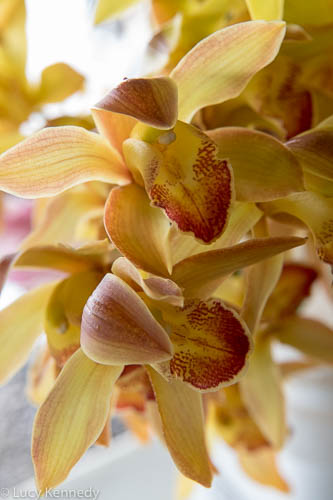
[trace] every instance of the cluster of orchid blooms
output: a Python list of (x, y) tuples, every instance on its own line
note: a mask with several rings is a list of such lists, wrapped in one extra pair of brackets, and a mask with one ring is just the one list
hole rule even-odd
[[(268, 3), (265, 9), (260, 1), (234, 2), (168, 2), (157, 0), (152, 2), (158, 27), (151, 45), (168, 51), (168, 60), (158, 76), (124, 80), (91, 110), (97, 132), (74, 126), (46, 127), (4, 153), (0, 158), (0, 189), (20, 197), (36, 198), (37, 225), (16, 252), (1, 261), (2, 277), (12, 268), (60, 270), (57, 279), (27, 292), (0, 313), (1, 328), (0, 381), (5, 381), (24, 364), (37, 337), (44, 332), (48, 341), (30, 369), (28, 393), (39, 406), (34, 425), (32, 451), (38, 488), (42, 491), (59, 485), (91, 444), (109, 444), (109, 419), (116, 411), (143, 441), (152, 428), (165, 443), (180, 472), (188, 478), (209, 487), (215, 470), (208, 453), (206, 429), (214, 429), (236, 450), (243, 468), (256, 479), (286, 491), (288, 487), (275, 466), (275, 455), (288, 436), (281, 383), (283, 375), (319, 362), (333, 362), (333, 333), (324, 323), (302, 317), (297, 311), (316, 278), (329, 287), (328, 269), (333, 263), (333, 121), (333, 83), (330, 77), (333, 24), (327, 23), (324, 12), (313, 19), (297, 20), (302, 10), (302, 1), (282, 19), (283, 1)], [(275, 339), (299, 349), (307, 356), (300, 362), (278, 366), (272, 358), (272, 344)], [(113, 2), (100, 1), (98, 11), (101, 18), (117, 9)], [(292, 253), (299, 246), (303, 253)]]

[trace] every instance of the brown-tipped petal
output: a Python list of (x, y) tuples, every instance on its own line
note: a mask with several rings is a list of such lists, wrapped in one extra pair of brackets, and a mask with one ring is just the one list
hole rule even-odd
[(204, 391), (216, 391), (221, 387), (235, 383), (243, 374), (247, 364), (247, 360), (251, 347), (250, 334), (245, 324), (235, 311), (227, 307), (218, 299), (211, 299), (204, 301), (193, 299), (185, 302), (184, 309), (177, 308), (170, 312), (164, 312), (163, 316), (171, 327), (171, 333), (170, 337), (174, 348), (174, 356), (168, 363), (163, 364), (168, 369), (162, 373), (182, 380), (197, 390)]
[(147, 296), (155, 300), (166, 302), (172, 305), (182, 307), (184, 302), (181, 289), (171, 280), (152, 275), (144, 279), (137, 268), (128, 260), (123, 257), (119, 257), (113, 264), (112, 269), (112, 273), (117, 275), (120, 278), (125, 281), (133, 288), (133, 284), (135, 284), (144, 291)]
[(97, 362), (105, 364), (133, 364), (152, 363), (170, 359), (172, 355), (172, 345), (166, 332), (154, 318), (145, 304), (129, 285), (115, 275), (107, 274), (88, 300), (83, 312), (81, 327), (81, 346), (86, 355)]
[(41, 130), (1, 155), (0, 160), (0, 188), (8, 193), (27, 198), (36, 198), (56, 195), (73, 186), (89, 181), (96, 180), (123, 185), (130, 182), (131, 177), (118, 152), (112, 149), (99, 135), (78, 127), (51, 127)]
[(173, 127), (176, 123), (178, 110), (177, 87), (173, 80), (168, 77), (157, 77), (153, 78), (144, 78), (126, 79), (115, 88), (108, 93), (104, 98), (95, 105), (95, 108), (127, 115), (147, 124), (160, 129), (168, 129)]
[(240, 381), (241, 392), (245, 403), (250, 414), (254, 419), (264, 435), (274, 447), (279, 448), (283, 445), (286, 434), (285, 410), (282, 389), (282, 378), (277, 367), (274, 363), (271, 353), (271, 339), (267, 337), (257, 339), (253, 353), (250, 360), (248, 372)]
[(219, 158), (216, 145), (208, 136), (196, 128), (183, 122), (178, 122), (173, 131), (158, 136), (152, 144), (131, 138), (126, 143), (125, 148), (130, 149), (137, 154), (137, 166), (141, 173), (145, 183), (146, 190), (154, 206), (162, 208), (170, 219), (175, 222), (181, 231), (191, 233), (203, 243), (210, 243), (218, 238), (225, 228), (229, 215), (234, 195), (232, 172), (228, 162)]
[(197, 297), (206, 298), (210, 296), (223, 280), (230, 274), (235, 271), (253, 264), (305, 243), (306, 238), (290, 237), (275, 237), (273, 238), (260, 238), (252, 239), (234, 246), (216, 250), (201, 253), (183, 260), (175, 266), (171, 277), (178, 285), (184, 288), (184, 295), (188, 297)]
[(148, 370), (154, 390), (159, 410), (161, 416), (165, 440), (171, 455), (178, 469), (187, 477), (207, 487), (211, 486), (212, 478), (212, 473), (205, 440), (202, 400), (201, 394), (189, 387), (180, 380), (172, 380), (168, 382), (149, 366)]
[(37, 412), (34, 423), (32, 445), (32, 456), (34, 464), (37, 487), (43, 494), (48, 489), (55, 487), (65, 479), (73, 467), (89, 447), (96, 441), (104, 426), (109, 413), (110, 399), (114, 384), (121, 372), (123, 367), (105, 366), (94, 363), (79, 349), (66, 364), (49, 395)]
[(304, 318), (296, 316), (291, 316), (275, 324), (270, 331), (281, 342), (292, 346), (309, 356), (316, 358), (323, 362), (333, 363), (333, 330), (319, 321), (313, 320), (308, 318)]
[(144, 190), (135, 184), (124, 187), (113, 189), (110, 194), (105, 206), (105, 227), (111, 240), (121, 253), (139, 268), (157, 275), (168, 276), (171, 272), (172, 268), (169, 242), (168, 237), (170, 229), (170, 224), (168, 219), (161, 210), (155, 208), (150, 205), (149, 199)]
[(179, 98), (179, 118), (185, 121), (190, 120), (196, 111), (206, 106), (219, 103), (238, 96), (242, 91), (253, 75), (266, 66), (276, 57), (285, 33), (285, 22), (278, 22), (251, 21), (244, 23), (238, 23), (214, 33), (201, 41), (183, 57), (171, 74), (178, 86)]
[(220, 157), (229, 159), (233, 170), (235, 182), (236, 198), (240, 200), (259, 202), (280, 198), (297, 191), (304, 191), (303, 176), (301, 166), (285, 145), (268, 134), (240, 127), (224, 127), (207, 132), (217, 145)]
[(50, 283), (30, 291), (20, 297), (14, 302), (0, 311), (0, 383), (4, 383), (9, 378), (26, 362), (36, 338), (43, 332), (43, 320), (47, 303), (57, 283)]
[(122, 144), (129, 137), (131, 132), (137, 121), (135, 118), (124, 114), (116, 113), (102, 109), (96, 108), (92, 108), (91, 111), (98, 130), (101, 135), (104, 136), (117, 151), (122, 155)]

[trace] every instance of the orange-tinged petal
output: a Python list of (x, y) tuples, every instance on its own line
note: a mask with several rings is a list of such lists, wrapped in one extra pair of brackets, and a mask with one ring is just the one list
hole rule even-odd
[(0, 341), (1, 345), (0, 356), (0, 383), (4, 383), (26, 362), (36, 338), (42, 333), (45, 310), (48, 300), (57, 283), (51, 283), (29, 291), (8, 306), (0, 311)]
[(180, 380), (172, 380), (168, 382), (149, 366), (148, 370), (154, 390), (159, 410), (161, 416), (165, 440), (171, 455), (180, 472), (191, 479), (207, 487), (211, 486), (212, 474), (208, 453), (206, 448), (201, 394), (189, 387)]
[(279, 280), (275, 288), (267, 301), (263, 314), (264, 321), (272, 322), (294, 313), (305, 298), (310, 295), (310, 288), (317, 276), (317, 272), (313, 269), (304, 265), (295, 263), (289, 263), (284, 266)]
[(80, 347), (80, 328), (83, 309), (89, 297), (102, 279), (103, 275), (101, 272), (87, 271), (74, 274), (59, 283), (54, 290), (48, 302), (45, 313), (44, 326), (50, 352), (59, 367), (63, 366), (71, 355)]
[(145, 304), (129, 285), (115, 275), (107, 274), (88, 300), (83, 312), (81, 328), (81, 346), (86, 355), (97, 362), (105, 364), (138, 364), (156, 362), (170, 359), (172, 355), (172, 345), (166, 332), (155, 319)]
[(0, 188), (12, 194), (27, 198), (36, 198), (55, 195), (62, 192), (71, 187), (87, 181), (98, 180), (111, 183), (126, 184), (130, 182), (130, 175), (123, 163), (120, 155), (107, 144), (99, 135), (78, 127), (69, 127), (52, 127), (44, 129), (28, 138), (1, 155), (0, 160)]
[(176, 123), (178, 111), (177, 86), (171, 78), (167, 77), (155, 77), (153, 78), (144, 78), (124, 79), (118, 86), (112, 90), (100, 101), (96, 104), (95, 108), (117, 113), (125, 114), (154, 127), (161, 129), (168, 129), (173, 127)]
[(112, 273), (128, 283), (133, 289), (142, 289), (147, 296), (155, 300), (164, 301), (175, 306), (179, 306), (182, 307), (184, 301), (181, 290), (175, 283), (168, 279), (162, 278), (157, 276), (151, 275), (146, 278), (143, 278), (138, 269), (128, 260), (120, 256), (112, 265)]
[(274, 447), (280, 448), (284, 441), (286, 433), (285, 411), (281, 383), (281, 376), (277, 367), (274, 363), (271, 353), (271, 339), (266, 337), (257, 339), (247, 373), (240, 381), (241, 392), (245, 403), (250, 414), (254, 419), (264, 435)]
[[(233, 207), (226, 228), (221, 236), (215, 242), (210, 244), (209, 249), (215, 250), (230, 246), (239, 242), (252, 228), (261, 217), (262, 213), (254, 203), (236, 202)], [(207, 251), (207, 246), (201, 243), (189, 235), (183, 233), (174, 226), (171, 226), (169, 235), (173, 262), (175, 264), (186, 258), (199, 253)]]
[(131, 132), (137, 121), (134, 117), (123, 114), (117, 113), (97, 108), (92, 108), (91, 112), (98, 130), (101, 135), (105, 137), (114, 148), (122, 155), (122, 143), (129, 137)]
[(270, 135), (257, 131), (239, 127), (225, 127), (207, 132), (217, 145), (220, 157), (229, 159), (234, 173), (236, 196), (238, 200), (252, 201), (256, 202), (276, 199), (298, 191), (304, 191), (302, 168), (298, 162), (285, 145)]
[(291, 316), (275, 323), (270, 332), (277, 337), (280, 342), (290, 345), (307, 355), (318, 359), (324, 362), (333, 363), (333, 330), (319, 321), (313, 320), (308, 318), (304, 318), (296, 316)]
[(134, 139), (126, 140), (124, 152), (131, 148), (137, 154), (136, 161), (145, 183), (145, 187), (154, 206), (162, 208), (170, 219), (176, 223), (181, 231), (193, 233), (195, 237), (205, 243), (210, 243), (219, 237), (226, 225), (233, 197), (233, 185), (232, 172), (227, 162), (219, 158), (216, 145), (208, 136), (196, 128), (183, 122), (178, 122), (172, 132), (159, 135), (154, 143), (150, 144)]
[(174, 268), (171, 279), (184, 289), (184, 295), (188, 297), (199, 297), (204, 298), (209, 297), (225, 278), (230, 274), (237, 270), (278, 254), (294, 247), (304, 244), (307, 239), (294, 237), (276, 237), (274, 238), (256, 238), (233, 246), (201, 253), (180, 261)]
[(287, 142), (287, 146), (300, 162), (306, 171), (324, 178), (333, 181), (333, 130), (331, 130), (316, 128), (293, 138)]
[(109, 413), (110, 399), (114, 384), (122, 371), (122, 367), (106, 366), (97, 364), (85, 356), (80, 348), (66, 364), (59, 376), (52, 390), (36, 414), (33, 431), (32, 454), (35, 470), (37, 488), (43, 493), (48, 489), (56, 486), (66, 478), (70, 471), (87, 449), (96, 441), (104, 426)]
[(251, 348), (250, 335), (245, 323), (241, 319), (236, 312), (226, 306), (218, 299), (211, 299), (204, 301), (196, 298), (185, 302), (184, 308), (178, 308), (170, 313), (164, 311), (163, 315), (171, 329), (170, 338), (174, 348), (174, 355), (168, 363), (164, 363), (161, 368), (164, 375), (179, 378), (193, 388), (202, 391), (216, 391), (221, 387), (235, 383), (243, 374), (246, 368), (248, 356)]
[(170, 247), (168, 237), (170, 229), (170, 224), (168, 219), (161, 210), (151, 206), (148, 198), (144, 190), (135, 184), (124, 187), (115, 188), (111, 191), (105, 206), (105, 226), (111, 240), (121, 253), (139, 268), (157, 275), (168, 276), (172, 271), (171, 262)]
[(57, 366), (55, 361), (50, 354), (47, 347), (43, 346), (39, 351), (33, 362), (28, 369), (28, 374), (26, 388), (25, 392), (30, 402), (36, 406), (40, 406), (51, 390), (59, 373), (60, 370)]
[(246, 3), (251, 16), (251, 20), (258, 20), (262, 19), (268, 21), (281, 20), (283, 16), (284, 0), (246, 0)]
[(36, 97), (39, 103), (52, 103), (62, 101), (74, 93), (83, 89), (84, 81), (84, 77), (68, 65), (64, 63), (57, 63), (47, 67), (42, 71), (40, 87)]
[(121, 14), (125, 10), (136, 3), (137, 3), (141, 0), (122, 0), (122, 2), (115, 0), (98, 0), (96, 8), (94, 23), (98, 24), (114, 16)]
[(244, 449), (238, 451), (238, 457), (241, 465), (246, 474), (256, 481), (264, 485), (273, 487), (287, 494), (290, 490), (289, 486), (280, 474), (277, 468), (276, 461), (275, 451), (267, 447), (265, 447), (254, 451), (248, 451)]
[(186, 121), (191, 119), (194, 113), (201, 108), (210, 105), (225, 101), (238, 96), (242, 91), (253, 75), (266, 66), (276, 57), (285, 33), (285, 22), (276, 22), (253, 21), (244, 23), (239, 23), (223, 29), (214, 33), (200, 42), (189, 52), (183, 58), (172, 72), (171, 77), (177, 82), (179, 97), (179, 119)]

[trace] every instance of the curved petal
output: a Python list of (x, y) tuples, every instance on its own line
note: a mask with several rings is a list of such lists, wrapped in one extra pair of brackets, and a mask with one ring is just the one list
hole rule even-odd
[(122, 144), (129, 137), (132, 130), (138, 121), (131, 116), (125, 115), (126, 114), (115, 113), (102, 109), (96, 108), (92, 108), (91, 111), (99, 133), (107, 139), (113, 148), (114, 147), (121, 155), (122, 153)]
[(51, 103), (62, 101), (74, 93), (83, 89), (84, 83), (84, 77), (68, 65), (64, 63), (57, 63), (47, 67), (42, 71), (40, 87), (36, 97), (39, 103)]
[(250, 334), (244, 322), (233, 310), (227, 307), (218, 299), (211, 299), (204, 301), (193, 299), (185, 302), (184, 308), (178, 308), (171, 312), (163, 312), (163, 317), (171, 327), (170, 338), (174, 348), (174, 354), (171, 360), (161, 366), (162, 372), (165, 376), (179, 378), (193, 388), (202, 391), (215, 391), (222, 387), (235, 383), (243, 374), (246, 368), (248, 356), (251, 348)]
[(170, 229), (170, 224), (167, 218), (162, 211), (151, 206), (148, 198), (144, 190), (135, 184), (124, 187), (115, 188), (111, 191), (105, 206), (105, 210), (104, 221), (106, 230), (111, 240), (121, 253), (139, 268), (157, 275), (168, 276), (171, 272), (172, 268), (168, 236)]
[(281, 476), (277, 467), (275, 453), (273, 449), (266, 447), (264, 447), (257, 450), (250, 450), (250, 451), (243, 449), (239, 450), (238, 455), (241, 467), (242, 467), (246, 474), (256, 481), (266, 486), (273, 487), (285, 493), (291, 492), (288, 484)]
[(4, 383), (26, 362), (36, 338), (42, 333), (46, 305), (57, 283), (51, 283), (29, 291), (8, 306), (0, 311), (0, 342), (1, 346), (0, 353), (0, 383)]
[(193, 390), (181, 381), (172, 379), (169, 383), (155, 371), (151, 368), (147, 367), (148, 372), (153, 386), (162, 422), (164, 437), (170, 453), (176, 465), (181, 473), (204, 486), (209, 487), (212, 481), (212, 473), (205, 440), (204, 424), (201, 394)]
[(153, 78), (144, 78), (124, 79), (118, 86), (112, 90), (100, 101), (95, 106), (95, 108), (107, 111), (124, 114), (132, 117), (144, 123), (160, 129), (167, 129), (171, 128), (175, 125), (177, 118), (178, 110), (177, 87), (173, 80), (168, 77), (155, 77)]
[(258, 20), (262, 19), (268, 21), (281, 20), (283, 16), (284, 0), (272, 0), (268, 1), (264, 0), (245, 0), (252, 20)]
[(174, 268), (171, 279), (184, 289), (184, 296), (206, 298), (210, 296), (223, 280), (230, 274), (235, 271), (258, 262), (305, 243), (306, 239), (294, 237), (278, 237), (274, 238), (262, 238), (252, 239), (234, 246), (224, 248), (201, 253), (180, 261)]
[(36, 198), (56, 195), (75, 185), (92, 180), (98, 180), (111, 183), (126, 184), (130, 182), (130, 175), (123, 163), (119, 154), (108, 146), (106, 142), (97, 134), (88, 131), (82, 128), (69, 126), (67, 127), (49, 127), (38, 132), (1, 155), (0, 160), (0, 188), (4, 191), (19, 196), (29, 198)]
[(95, 361), (104, 364), (138, 364), (155, 362), (170, 359), (172, 355), (172, 345), (166, 332), (155, 319), (139, 296), (135, 293), (129, 285), (115, 275), (107, 274), (90, 297), (83, 311), (81, 329), (81, 346), (86, 355)]
[(172, 132), (159, 135), (154, 143), (150, 144), (136, 139), (129, 139), (124, 146), (125, 158), (131, 150), (131, 156), (135, 155), (136, 166), (140, 170), (145, 183), (146, 190), (154, 206), (162, 208), (170, 219), (176, 223), (181, 231), (192, 233), (204, 243), (209, 243), (215, 240), (223, 231), (227, 222), (233, 198), (233, 181), (231, 169), (227, 161), (218, 158), (216, 145), (208, 136), (193, 126), (178, 121)]
[(236, 195), (237, 200), (252, 201), (256, 202), (277, 199), (298, 191), (304, 191), (303, 176), (301, 166), (285, 145), (270, 135), (257, 131), (239, 127), (225, 127), (206, 132), (218, 146), (219, 156), (230, 160), (234, 174)]
[(200, 42), (189, 52), (183, 58), (172, 72), (171, 76), (178, 85), (179, 103), (179, 119), (186, 121), (190, 120), (196, 111), (206, 106), (219, 103), (238, 96), (242, 91), (253, 75), (266, 66), (276, 57), (285, 33), (285, 22), (276, 22), (253, 21), (244, 23), (238, 23), (214, 33)]
[(170, 280), (151, 275), (144, 279), (137, 268), (128, 260), (120, 256), (112, 265), (112, 273), (116, 275), (124, 281), (128, 283), (133, 289), (138, 288), (144, 291), (147, 296), (155, 300), (166, 302), (172, 305), (182, 307), (184, 301), (181, 290), (175, 283)]
[(59, 376), (52, 390), (36, 414), (33, 431), (32, 454), (35, 470), (37, 487), (43, 494), (48, 489), (55, 487), (65, 479), (72, 468), (86, 451), (96, 440), (102, 431), (109, 413), (111, 393), (115, 382), (119, 376), (123, 367), (105, 366), (94, 363), (79, 349), (66, 364)]

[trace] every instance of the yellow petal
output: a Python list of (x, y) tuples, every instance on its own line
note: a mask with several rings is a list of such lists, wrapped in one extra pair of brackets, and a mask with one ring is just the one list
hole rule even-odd
[(262, 19), (268, 21), (281, 20), (283, 16), (284, 0), (246, 0), (246, 3), (251, 16), (251, 20), (258, 20)]
[(124, 281), (128, 283), (133, 289), (139, 288), (149, 297), (155, 300), (166, 302), (172, 305), (182, 307), (184, 301), (181, 290), (175, 283), (168, 279), (162, 278), (152, 275), (144, 279), (137, 268), (129, 261), (121, 256), (120, 258), (116, 259), (112, 266), (112, 273), (116, 275)]
[(105, 109), (92, 108), (91, 111), (99, 133), (106, 138), (113, 147), (122, 155), (122, 144), (129, 137), (131, 132), (137, 121), (134, 117), (127, 115), (104, 110)]
[(144, 190), (135, 184), (124, 187), (115, 188), (111, 191), (105, 206), (105, 226), (111, 240), (121, 253), (139, 268), (157, 275), (168, 276), (172, 270), (171, 263), (170, 249), (168, 237), (170, 226), (168, 219), (161, 210), (150, 206), (149, 199)]
[(1, 345), (0, 356), (0, 383), (4, 383), (9, 378), (26, 362), (36, 338), (42, 333), (45, 310), (48, 300), (57, 283), (50, 283), (30, 291), (20, 297), (14, 302), (0, 311), (0, 341)]
[(225, 127), (207, 132), (217, 145), (220, 157), (229, 159), (234, 173), (236, 196), (238, 200), (252, 201), (256, 202), (276, 199), (298, 191), (304, 190), (302, 169), (293, 155), (280, 141), (267, 134), (253, 130), (237, 127)]
[(206, 243), (214, 241), (222, 232), (227, 222), (233, 197), (233, 182), (231, 169), (226, 161), (218, 158), (216, 145), (208, 136), (193, 126), (178, 121), (173, 131), (158, 136), (152, 145), (135, 139), (130, 139), (125, 143), (124, 152), (126, 157), (129, 149), (136, 153), (136, 164), (141, 173), (145, 183), (145, 187), (154, 206), (162, 208), (170, 219), (176, 223), (181, 231), (194, 233), (195, 237)]
[(74, 93), (83, 89), (84, 81), (84, 77), (68, 65), (64, 63), (57, 63), (47, 67), (42, 71), (40, 87), (36, 97), (39, 103), (52, 103), (62, 101)]
[(233, 272), (242, 268), (256, 263), (264, 259), (271, 257), (294, 247), (304, 244), (307, 239), (294, 237), (278, 237), (274, 238), (262, 238), (254, 239), (226, 248), (204, 252), (180, 261), (174, 268), (171, 279), (184, 289), (184, 295), (190, 297), (199, 297), (204, 298), (209, 297), (224, 279)]
[(81, 128), (68, 126), (64, 127), (46, 128), (28, 138), (1, 155), (0, 160), (0, 188), (5, 191), (18, 196), (29, 198), (36, 198), (55, 195), (75, 185), (92, 180), (98, 180), (111, 183), (127, 184), (130, 180), (130, 175), (122, 162), (120, 155), (115, 151), (98, 135)]
[(178, 84), (179, 102), (179, 119), (186, 121), (191, 119), (194, 113), (201, 108), (210, 105), (225, 101), (238, 96), (242, 91), (253, 75), (266, 66), (276, 57), (285, 33), (285, 23), (279, 22), (251, 21), (253, 22), (239, 23), (216, 32), (198, 43), (179, 63), (170, 75)]
[(44, 329), (46, 334), (50, 352), (59, 367), (63, 366), (71, 355), (80, 347), (80, 328), (83, 309), (89, 297), (102, 279), (103, 275), (101, 272), (88, 271), (77, 273), (62, 281), (57, 285), (49, 299), (46, 309), (44, 323)]
[(287, 494), (290, 490), (289, 486), (280, 474), (277, 468), (275, 454), (273, 450), (267, 447), (266, 447), (253, 451), (248, 451), (244, 449), (239, 450), (238, 457), (241, 465), (246, 474), (256, 481), (264, 485), (273, 487)]
[(271, 354), (271, 343), (270, 339), (266, 337), (257, 339), (254, 350), (250, 360), (248, 372), (240, 381), (241, 392), (247, 408), (264, 435), (273, 446), (277, 448), (281, 447), (284, 441), (286, 433), (285, 411), (284, 402), (281, 385), (281, 377), (277, 367), (274, 363)]
[(191, 479), (207, 487), (211, 486), (212, 474), (205, 441), (204, 425), (201, 394), (193, 390), (181, 381), (175, 380), (168, 382), (154, 370), (148, 367), (148, 370), (154, 390), (158, 406), (162, 421), (164, 436), (170, 453), (176, 465), (182, 474)]
[(105, 364), (140, 364), (168, 360), (172, 355), (172, 345), (166, 332), (155, 319), (139, 296), (134, 292), (130, 286), (115, 275), (107, 274), (88, 300), (83, 312), (81, 328), (81, 346), (86, 355), (97, 362)]
[(307, 355), (318, 359), (324, 362), (333, 363), (333, 330), (328, 327), (319, 321), (309, 319), (296, 316), (291, 316), (275, 324), (270, 331), (276, 336), (280, 342), (285, 343), (294, 347)]
[(32, 447), (32, 457), (34, 463), (37, 487), (43, 493), (48, 489), (56, 486), (66, 478), (70, 471), (87, 449), (96, 441), (104, 426), (109, 413), (110, 399), (114, 384), (122, 371), (122, 367), (105, 366), (94, 363), (79, 349), (66, 364), (49, 395), (37, 412), (34, 423)]
[(128, 8), (136, 3), (141, 0), (124, 0), (120, 3), (119, 1), (113, 0), (98, 0), (96, 8), (95, 17), (95, 24), (98, 24), (114, 16), (118, 15)]
[(55, 361), (50, 354), (48, 348), (43, 347), (38, 353), (32, 364), (29, 366), (28, 373), (28, 377), (26, 389), (26, 393), (29, 400), (33, 405), (40, 406), (51, 390), (54, 384), (60, 370), (57, 366)]
[(144, 78), (126, 79), (115, 88), (108, 93), (103, 99), (96, 104), (95, 108), (107, 111), (124, 114), (132, 117), (140, 121), (159, 129), (168, 129), (173, 127), (176, 123), (178, 111), (177, 87), (173, 80), (168, 77), (156, 77), (152, 78)]
[(245, 324), (236, 312), (226, 306), (218, 299), (211, 299), (204, 301), (193, 299), (185, 302), (184, 308), (178, 308), (170, 312), (164, 312), (163, 316), (171, 329), (170, 338), (174, 348), (174, 355), (168, 363), (164, 363), (167, 372), (163, 371), (164, 375), (179, 378), (199, 391), (216, 391), (221, 387), (235, 383), (244, 373), (251, 347), (250, 334)]

